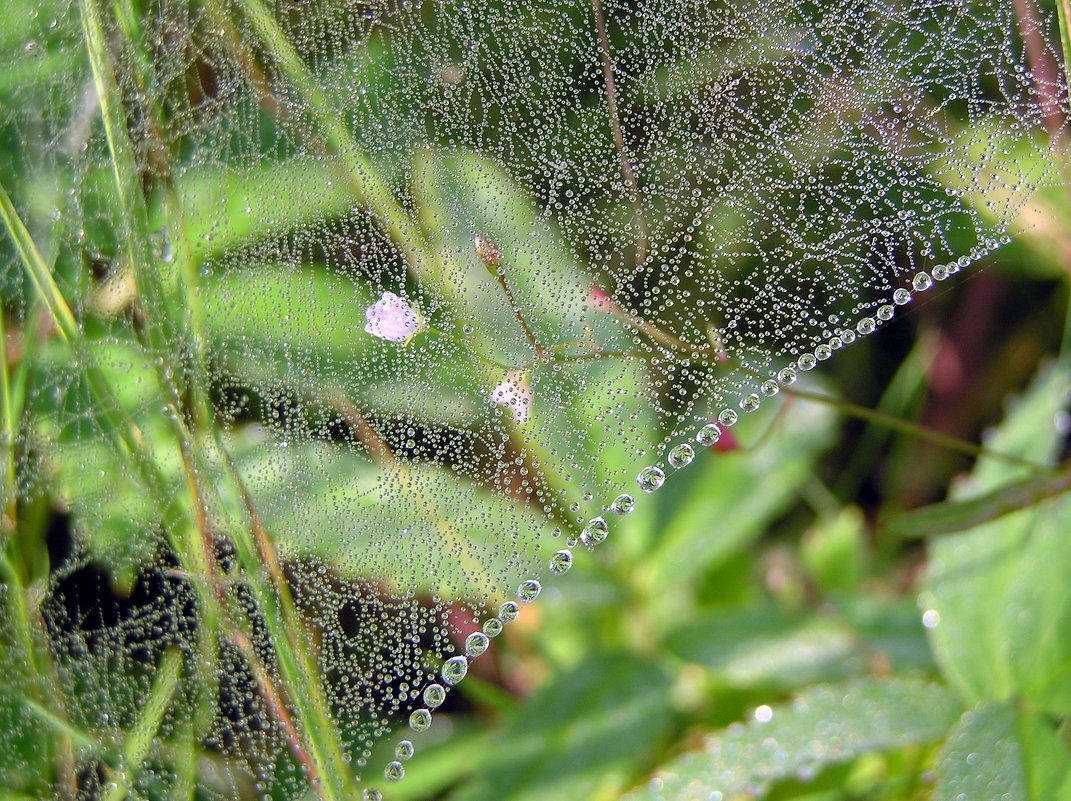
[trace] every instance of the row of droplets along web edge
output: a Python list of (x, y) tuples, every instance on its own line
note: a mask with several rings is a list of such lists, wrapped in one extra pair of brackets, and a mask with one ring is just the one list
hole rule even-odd
[[(888, 302), (880, 304), (873, 315), (860, 318), (853, 327), (841, 328), (828, 340), (805, 352), (762, 383), (758, 392), (745, 395), (738, 402), (739, 409), (746, 413), (756, 411), (764, 399), (778, 395), (782, 389), (795, 383), (800, 372), (810, 371), (836, 351), (875, 331), (894, 318), (896, 307), (908, 304), (914, 296), (947, 279), (983, 256), (1010, 242), (1010, 237), (1004, 236), (998, 241), (990, 240), (955, 261), (918, 272), (912, 278), (911, 289), (897, 288)], [(408, 727), (416, 732), (423, 732), (431, 727), (434, 710), (443, 704), (449, 689), (465, 679), (469, 663), (487, 651), (493, 638), (519, 616), (521, 605), (535, 601), (543, 588), (540, 580), (533, 578), (520, 582), (515, 599), (502, 603), (496, 616), (483, 621), (482, 630), (468, 635), (464, 643), (464, 654), (448, 658), (440, 669), (441, 682), (427, 684), (420, 695), (425, 705), (409, 714)], [(579, 545), (592, 549), (608, 539), (611, 528), (604, 517), (597, 516), (587, 521), (576, 539), (550, 557), (547, 570), (557, 577), (569, 571), (574, 561), (573, 551)], [(739, 411), (726, 405), (716, 414), (716, 422), (706, 421), (694, 431), (694, 442), (703, 447), (713, 446), (721, 439), (722, 429), (732, 427), (739, 419)], [(409, 739), (401, 739), (395, 744), (394, 757), (384, 768), (383, 777), (390, 783), (401, 781), (405, 775), (404, 763), (415, 755), (415, 747)], [(641, 469), (635, 480), (644, 495), (661, 489), (667, 479), (667, 472), (654, 463)], [(675, 471), (685, 468), (695, 459), (696, 451), (691, 442), (681, 442), (668, 450), (665, 463)], [(622, 491), (604, 510), (620, 516), (632, 514), (637, 501), (635, 496)], [(371, 785), (362, 791), (362, 801), (381, 801), (382, 793)]]

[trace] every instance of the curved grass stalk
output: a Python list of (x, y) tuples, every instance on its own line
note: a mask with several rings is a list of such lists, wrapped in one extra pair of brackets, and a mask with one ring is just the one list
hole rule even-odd
[(158, 733), (168, 707), (178, 687), (183, 663), (181, 652), (172, 648), (163, 654), (140, 718), (126, 737), (122, 749), (124, 779), (115, 782), (110, 792), (104, 797), (104, 801), (122, 801), (128, 794), (131, 777), (126, 771), (138, 771), (149, 753), (153, 740)]
[[(331, 767), (326, 776), (310, 774), (309, 782), (324, 801), (331, 801), (351, 795), (350, 770), (345, 766), (338, 734), (327, 715), (327, 704), (310, 660), (298, 638), (303, 625), (271, 542), (250, 505), (248, 527), (238, 518), (231, 521), (239, 558), (272, 637), (281, 673), (292, 690), (292, 699), (303, 720), (308, 749), (314, 765)], [(118, 90), (108, 62), (102, 23), (94, 0), (83, 4), (83, 27), (100, 99), (112, 164), (125, 218), (134, 220), (123, 228), (129, 264), (146, 314), (145, 334), (151, 350), (162, 356), (167, 352), (177, 327), (168, 320), (147, 319), (150, 314), (167, 309), (162, 283), (152, 264), (144, 199), (136, 182), (138, 172), (117, 98)], [(198, 489), (209, 472), (194, 439), (178, 412), (181, 405), (174, 375), (167, 359), (157, 360), (159, 386), (171, 407), (170, 421), (184, 460), (195, 505), (202, 501)], [(195, 573), (214, 583), (209, 543), (206, 538), (204, 559), (209, 563), (199, 565)], [(207, 403), (196, 387), (186, 387), (198, 395), (195, 405), (199, 407)], [(228, 455), (231, 479), (240, 485), (240, 479)], [(222, 502), (218, 508), (226, 513), (230, 505)], [(214, 424), (207, 427), (218, 437)]]

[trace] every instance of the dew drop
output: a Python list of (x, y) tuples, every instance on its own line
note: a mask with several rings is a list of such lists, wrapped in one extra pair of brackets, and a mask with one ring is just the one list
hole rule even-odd
[(445, 684), (452, 686), (457, 684), (466, 676), (468, 668), (468, 663), (466, 657), (462, 656), (455, 656), (445, 661), (441, 669), (441, 675)]
[(521, 583), (518, 589), (518, 596), (522, 603), (529, 603), (535, 600), (541, 592), (541, 585), (536, 579), (530, 579)]
[(668, 461), (671, 466), (678, 469), (685, 467), (692, 462), (695, 456), (695, 451), (688, 443), (682, 443), (671, 449), (668, 455)]
[(498, 616), (502, 623), (507, 624), (513, 622), (518, 617), (520, 609), (519, 605), (513, 601), (505, 601), (500, 607)]
[(593, 547), (603, 542), (607, 537), (609, 533), (609, 527), (604, 518), (597, 517), (590, 520), (582, 530), (579, 537), (581, 543), (589, 547)]
[(856, 327), (859, 334), (864, 336), (873, 333), (876, 329), (875, 321), (872, 318), (866, 317), (859, 320)]
[(424, 702), (429, 709), (434, 709), (438, 707), (445, 701), (446, 695), (446, 690), (441, 684), (434, 683), (429, 685), (425, 688), (422, 696)]
[(807, 371), (813, 369), (816, 365), (817, 360), (813, 354), (807, 353), (800, 356), (797, 361), (797, 364), (800, 370)]
[(710, 423), (700, 428), (696, 435), (696, 440), (701, 446), (708, 447), (715, 445), (721, 438), (721, 428), (716, 424)]
[(751, 393), (740, 400), (740, 408), (745, 412), (752, 412), (757, 410), (760, 406), (761, 401), (757, 394)]
[(615, 498), (610, 507), (612, 512), (618, 515), (627, 515), (632, 513), (635, 507), (635, 499), (630, 494), (622, 493)]
[(727, 408), (720, 411), (718, 418), (719, 424), (725, 427), (731, 427), (738, 421), (738, 415), (735, 410)]
[(487, 635), (481, 632), (474, 632), (466, 638), (464, 647), (466, 655), (470, 657), (475, 657), (479, 656), (485, 652), (489, 646), (489, 639)]
[[(897, 305), (904, 305), (910, 302), (911, 298), (911, 294), (907, 289), (899, 288), (893, 293), (893, 302)], [(917, 281), (918, 276), (916, 276)]]
[(572, 567), (573, 561), (573, 556), (571, 552), (563, 549), (558, 551), (551, 557), (549, 567), (550, 571), (556, 575), (560, 575), (565, 573)]
[(379, 790), (370, 787), (364, 789), (362, 792), (362, 801), (382, 801), (382, 795)]
[(415, 731), (425, 731), (431, 726), (432, 720), (432, 713), (427, 709), (417, 709), (409, 716), (409, 727)]
[(389, 762), (384, 770), (384, 775), (387, 781), (394, 783), (401, 781), (405, 773), (404, 768), (400, 762), (396, 761)]
[(877, 317), (883, 321), (888, 321), (892, 319), (895, 313), (895, 309), (892, 305), (886, 304), (879, 307), (877, 311)]
[(637, 477), (637, 484), (644, 492), (649, 493), (653, 492), (660, 488), (664, 483), (665, 479), (665, 474), (661, 469), (655, 466), (649, 466), (642, 469)]
[(780, 387), (776, 380), (771, 379), (763, 382), (760, 388), (762, 394), (767, 397), (772, 397), (777, 395), (780, 391)]
[(490, 618), (483, 623), (482, 630), (487, 636), (493, 638), (498, 636), (503, 630), (503, 622), (497, 618)]
[(793, 384), (797, 379), (797, 374), (795, 370), (789, 367), (785, 367), (778, 372), (777, 379), (781, 384), (787, 386)]
[(414, 744), (410, 741), (404, 739), (399, 741), (395, 747), (395, 755), (396, 759), (403, 762), (411, 759), (415, 752)]
[(820, 344), (815, 349), (814, 355), (817, 360), (824, 361), (828, 359), (832, 356), (832, 349), (826, 344)]

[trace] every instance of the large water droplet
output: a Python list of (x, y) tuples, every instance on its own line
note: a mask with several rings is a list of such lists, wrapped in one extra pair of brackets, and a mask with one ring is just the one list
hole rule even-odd
[(642, 469), (637, 477), (637, 485), (645, 492), (650, 493), (655, 491), (663, 485), (665, 480), (665, 474), (661, 469), (655, 466), (649, 466)]
[(527, 603), (534, 601), (541, 592), (541, 585), (536, 579), (530, 579), (521, 583), (518, 589), (518, 597), (522, 602)]
[(582, 530), (579, 538), (581, 543), (589, 547), (595, 546), (603, 542), (607, 537), (609, 533), (609, 527), (604, 518), (600, 517), (596, 517), (588, 521)]
[(425, 731), (431, 726), (432, 720), (432, 713), (427, 709), (417, 709), (409, 716), (409, 727), (415, 731)]
[(710, 423), (700, 428), (696, 435), (696, 440), (701, 446), (708, 447), (715, 445), (721, 438), (721, 428), (716, 424)]
[(425, 704), (432, 709), (439, 707), (445, 700), (446, 696), (446, 690), (442, 685), (435, 683), (429, 685), (425, 688), (422, 696)]
[(413, 743), (411, 741), (403, 739), (396, 744), (395, 749), (395, 757), (400, 761), (408, 761), (413, 757), (415, 750)]
[(668, 455), (668, 461), (671, 466), (678, 469), (685, 467), (691, 463), (695, 456), (695, 451), (690, 445), (683, 443), (672, 448)]
[(573, 563), (573, 556), (571, 552), (563, 549), (558, 551), (551, 557), (549, 567), (552, 573), (559, 575), (563, 574), (571, 568)]
[(389, 762), (384, 770), (384, 775), (387, 781), (392, 782), (399, 782), (404, 777), (405, 773), (404, 768), (400, 762), (396, 761)]
[(493, 638), (498, 636), (503, 631), (503, 624), (501, 620), (497, 618), (489, 618), (483, 623), (482, 630), (487, 636)]
[(505, 624), (512, 622), (516, 619), (519, 614), (520, 608), (516, 602), (512, 601), (506, 601), (500, 606), (498, 618)]
[(718, 414), (718, 421), (721, 426), (726, 427), (732, 427), (738, 420), (738, 415), (736, 411), (729, 408), (725, 408)]
[(476, 657), (484, 653), (487, 649), (489, 645), (489, 639), (487, 635), (481, 632), (474, 632), (467, 637), (465, 643), (465, 653), (471, 657)]
[(626, 515), (631, 514), (635, 507), (635, 499), (630, 494), (622, 493), (615, 498), (610, 507), (612, 512), (618, 515)]
[(450, 686), (456, 685), (466, 676), (468, 668), (468, 662), (465, 656), (455, 656), (445, 661), (441, 669), (441, 675), (444, 683)]

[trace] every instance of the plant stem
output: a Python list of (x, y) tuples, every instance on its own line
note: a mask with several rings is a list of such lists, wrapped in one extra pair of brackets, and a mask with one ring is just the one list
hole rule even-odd
[(1035, 472), (1052, 472), (1050, 468), (1022, 458), (989, 450), (983, 447), (886, 414), (833, 397), (810, 391), (796, 388), (785, 388), (783, 393), (832, 407), (847, 415), (868, 421), (968, 456), (992, 458), (1027, 468)]

